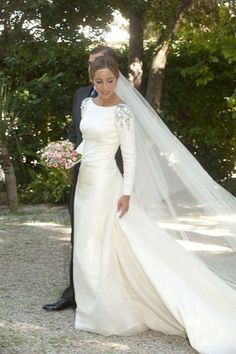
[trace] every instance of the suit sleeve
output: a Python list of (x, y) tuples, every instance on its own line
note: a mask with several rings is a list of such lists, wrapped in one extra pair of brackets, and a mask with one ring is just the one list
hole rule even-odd
[(135, 133), (134, 118), (133, 114), (128, 107), (124, 104), (117, 106), (116, 112), (115, 123), (119, 138), (121, 150), (123, 161), (124, 170), (123, 181), (123, 195), (131, 195), (133, 187), (134, 180), (135, 174), (135, 161), (136, 157), (135, 146)]
[(68, 138), (71, 143), (76, 144), (76, 135), (77, 137), (76, 127), (75, 112), (76, 102), (77, 90), (74, 96), (72, 111), (72, 122), (68, 130)]

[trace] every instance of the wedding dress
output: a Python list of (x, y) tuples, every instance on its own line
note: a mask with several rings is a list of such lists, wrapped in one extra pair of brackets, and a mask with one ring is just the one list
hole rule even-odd
[[(134, 184), (137, 192), (135, 165), (137, 145), (135, 141), (135, 121), (132, 113), (126, 103), (109, 107), (97, 106), (91, 97), (82, 102), (82, 118), (80, 126), (84, 139), (78, 149), (83, 155), (75, 193), (74, 212), (74, 276), (75, 296), (77, 305), (75, 324), (75, 328), (105, 335), (131, 335), (149, 328), (160, 332), (188, 337), (192, 347), (202, 354), (236, 354), (236, 291), (213, 273), (193, 254), (187, 251), (177, 242), (172, 230), (164, 228), (141, 207), (142, 202), (138, 197), (138, 193), (132, 193)], [(120, 219), (117, 211), (117, 203), (120, 195), (131, 195), (129, 212)], [(120, 144), (124, 165), (124, 176), (122, 177), (116, 165), (114, 156)], [(159, 186), (161, 190), (166, 186)]]

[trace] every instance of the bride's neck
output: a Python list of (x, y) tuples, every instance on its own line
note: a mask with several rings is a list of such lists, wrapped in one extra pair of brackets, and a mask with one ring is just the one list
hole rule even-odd
[(98, 105), (105, 106), (110, 106), (118, 104), (120, 102), (120, 98), (115, 94), (110, 97), (106, 99), (100, 96), (97, 96), (94, 100)]

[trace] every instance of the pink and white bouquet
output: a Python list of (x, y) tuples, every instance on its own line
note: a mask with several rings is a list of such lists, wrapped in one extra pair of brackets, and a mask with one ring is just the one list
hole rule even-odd
[(58, 141), (49, 143), (42, 151), (41, 157), (48, 167), (56, 168), (60, 167), (65, 169), (69, 169), (79, 162), (81, 159), (82, 155), (77, 152), (74, 148), (74, 145), (68, 140), (64, 140), (62, 141)]

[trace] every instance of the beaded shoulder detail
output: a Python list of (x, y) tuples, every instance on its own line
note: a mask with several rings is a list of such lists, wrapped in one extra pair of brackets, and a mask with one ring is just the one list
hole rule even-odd
[(127, 105), (123, 103), (119, 104), (118, 103), (115, 113), (116, 120), (120, 127), (124, 128), (125, 126), (129, 131), (131, 124), (132, 119), (133, 121), (133, 114)]
[(91, 98), (92, 97), (88, 97), (84, 99), (81, 104), (81, 115), (83, 116), (85, 109), (86, 106), (88, 102)]

